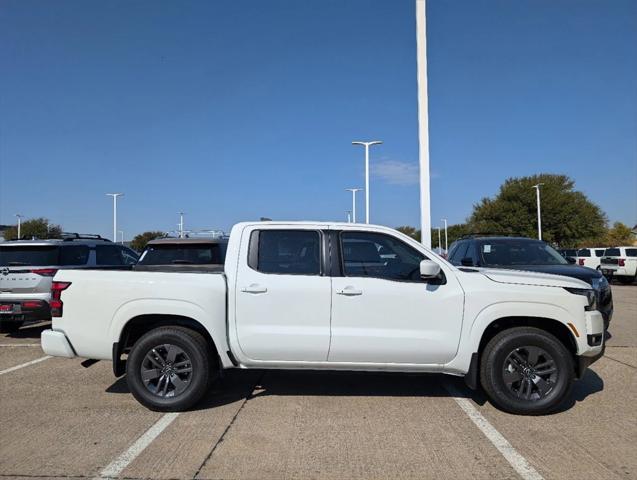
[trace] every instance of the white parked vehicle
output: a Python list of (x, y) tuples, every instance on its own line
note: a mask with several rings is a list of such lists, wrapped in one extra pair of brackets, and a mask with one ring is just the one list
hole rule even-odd
[(391, 371), (400, 372), (439, 372), (463, 377), (472, 389), (480, 383), (491, 401), (502, 410), (524, 414), (540, 414), (554, 410), (568, 395), (573, 381), (604, 352), (603, 317), (596, 309), (596, 294), (587, 283), (573, 278), (540, 273), (455, 267), (397, 230), (373, 225), (297, 222), (238, 223), (231, 231), (223, 273), (86, 271), (60, 270), (54, 278), (53, 297), (58, 307), (51, 329), (42, 333), (42, 347), (47, 354), (71, 358), (76, 356), (112, 361), (116, 376), (126, 373), (130, 391), (144, 405), (154, 410), (171, 411), (188, 409), (201, 399), (217, 372), (231, 368)]
[(583, 248), (577, 251), (576, 261), (578, 265), (587, 267), (596, 270), (600, 270), (600, 265), (601, 259), (604, 255), (605, 247), (593, 247), (589, 248)]
[(616, 247), (606, 249), (604, 256), (601, 260), (601, 266), (602, 272), (605, 276), (615, 278), (625, 284), (629, 284), (633, 282), (637, 279), (637, 247), (634, 246), (630, 247)]

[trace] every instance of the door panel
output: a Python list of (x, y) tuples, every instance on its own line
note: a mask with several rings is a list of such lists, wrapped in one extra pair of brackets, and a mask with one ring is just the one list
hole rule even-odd
[(332, 337), (328, 361), (346, 362), (433, 364), (446, 363), (454, 357), (457, 351), (462, 322), (464, 298), (462, 289), (452, 274), (446, 274), (446, 283), (436, 285), (419, 280), (419, 272), (414, 276), (413, 271), (425, 255), (386, 234), (348, 232), (342, 235), (343, 271), (346, 276), (332, 278)]
[(329, 348), (330, 330), (331, 277), (321, 275), (321, 233), (313, 230), (262, 229), (251, 233), (250, 249), (258, 249), (247, 254), (251, 260), (241, 259), (239, 267), (236, 288), (236, 320), (238, 341), (242, 351), (249, 359), (263, 361), (326, 361)]

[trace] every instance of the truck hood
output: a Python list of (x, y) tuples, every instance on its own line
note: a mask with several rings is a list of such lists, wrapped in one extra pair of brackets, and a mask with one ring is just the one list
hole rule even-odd
[(480, 268), (479, 271), (488, 278), (493, 281), (500, 283), (517, 284), (537, 286), (559, 287), (580, 288), (591, 288), (590, 284), (576, 278), (559, 275), (527, 271), (498, 269)]

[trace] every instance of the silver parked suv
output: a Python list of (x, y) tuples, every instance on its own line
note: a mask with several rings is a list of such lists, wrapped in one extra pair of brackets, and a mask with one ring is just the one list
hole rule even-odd
[(50, 320), (50, 294), (53, 277), (59, 268), (84, 268), (127, 269), (136, 263), (138, 256), (136, 252), (122, 245), (118, 245), (97, 235), (86, 235), (74, 233), (65, 233), (58, 239), (34, 240), (19, 240), (0, 243), (0, 331), (5, 332), (15, 331), (26, 321)]

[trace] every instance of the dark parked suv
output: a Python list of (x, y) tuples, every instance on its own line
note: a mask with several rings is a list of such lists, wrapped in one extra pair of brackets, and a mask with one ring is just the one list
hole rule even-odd
[(0, 244), (0, 330), (5, 332), (17, 330), (25, 321), (46, 320), (50, 319), (51, 284), (57, 269), (83, 268), (127, 269), (137, 262), (138, 254), (125, 246), (115, 244), (97, 235), (66, 234), (62, 235), (60, 239), (6, 241)]
[(606, 279), (600, 271), (574, 264), (545, 242), (538, 240), (522, 237), (478, 236), (468, 236), (460, 239), (452, 244), (449, 250), (448, 261), (457, 266), (498, 268), (530, 271), (574, 277), (587, 283), (597, 292), (598, 309), (602, 314), (607, 329), (613, 313), (613, 305), (611, 289)]
[(150, 241), (147, 246), (134, 269), (145, 271), (196, 272), (201, 271), (223, 271), (228, 242), (228, 238), (164, 238)]

